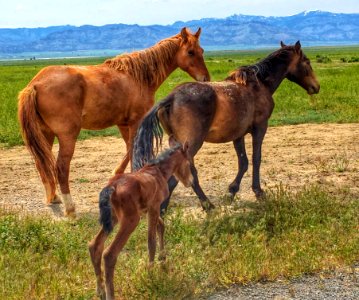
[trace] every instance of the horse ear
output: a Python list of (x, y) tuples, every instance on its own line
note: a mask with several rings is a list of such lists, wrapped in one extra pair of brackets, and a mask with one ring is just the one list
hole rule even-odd
[(198, 39), (201, 33), (201, 28), (200, 26), (195, 34), (195, 37)]
[(186, 43), (188, 39), (188, 33), (186, 27), (183, 27), (181, 31), (181, 36), (184, 43)]
[(296, 52), (299, 52), (301, 48), (301, 45), (299, 40), (298, 40), (295, 45), (294, 47)]
[(280, 43), (281, 48), (284, 48), (286, 46), (283, 42), (282, 40)]

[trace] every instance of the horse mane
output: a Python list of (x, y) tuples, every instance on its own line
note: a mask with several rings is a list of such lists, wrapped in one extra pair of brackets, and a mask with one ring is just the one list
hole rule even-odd
[(105, 65), (118, 71), (124, 71), (130, 75), (138, 82), (144, 85), (159, 85), (167, 76), (167, 66), (172, 63), (174, 54), (178, 51), (181, 38), (179, 34), (172, 37), (164, 39), (151, 47), (143, 50), (122, 54), (115, 57), (104, 62)]
[(175, 146), (162, 152), (155, 158), (151, 160), (147, 163), (147, 166), (157, 165), (165, 161), (171, 157), (176, 151), (182, 147), (183, 146), (179, 143), (178, 142)]
[(285, 46), (268, 55), (267, 57), (252, 65), (245, 66), (241, 66), (237, 69), (231, 72), (225, 80), (234, 81), (243, 85), (247, 85), (249, 83), (254, 83), (255, 85), (259, 81), (264, 82), (268, 77), (273, 70), (273, 67), (284, 62), (287, 62), (290, 55), (294, 50), (294, 46)]

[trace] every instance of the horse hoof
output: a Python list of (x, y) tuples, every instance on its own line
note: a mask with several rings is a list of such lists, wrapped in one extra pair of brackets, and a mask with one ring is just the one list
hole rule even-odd
[(61, 198), (57, 195), (53, 195), (55, 196), (51, 199), (47, 200), (47, 204), (49, 205), (58, 204), (62, 203), (62, 202)]
[(222, 201), (226, 204), (232, 204), (234, 200), (235, 194), (229, 193), (228, 193), (224, 195), (222, 199), (224, 200)]
[(254, 190), (255, 196), (257, 200), (261, 201), (266, 199), (266, 193), (261, 189), (257, 189), (259, 190)]
[(228, 191), (230, 191), (228, 192), (232, 195), (233, 199), (235, 195), (239, 190), (239, 186), (235, 185), (229, 185)]
[(207, 213), (214, 209), (215, 207), (209, 200), (205, 200), (207, 201), (203, 201), (201, 204), (204, 211), (205, 210)]
[(68, 208), (65, 209), (65, 216), (71, 219), (75, 219), (76, 217), (76, 215), (75, 206)]

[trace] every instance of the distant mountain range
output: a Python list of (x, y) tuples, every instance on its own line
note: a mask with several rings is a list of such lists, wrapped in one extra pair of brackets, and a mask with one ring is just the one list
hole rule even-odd
[(313, 11), (286, 17), (271, 17), (240, 15), (234, 15), (223, 19), (209, 18), (184, 22), (176, 22), (168, 26), (156, 25), (146, 26), (119, 24), (114, 24), (102, 26), (95, 26), (87, 25), (78, 27), (69, 25), (38, 28), (0, 29), (0, 55), (5, 56), (25, 52), (37, 52), (95, 50), (110, 49), (129, 50), (145, 48), (150, 46), (162, 39), (178, 33), (182, 27), (190, 27), (194, 32), (198, 27), (202, 27), (201, 44), (205, 49), (226, 49), (255, 48), (279, 44), (280, 40), (290, 44), (299, 39), (305, 45), (359, 44), (359, 14), (347, 14)]

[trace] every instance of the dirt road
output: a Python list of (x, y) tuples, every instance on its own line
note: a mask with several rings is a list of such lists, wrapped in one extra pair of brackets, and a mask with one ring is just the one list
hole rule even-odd
[[(359, 124), (304, 124), (304, 125), (273, 127), (269, 128), (263, 145), (261, 176), (262, 188), (267, 189), (273, 187), (281, 183), (293, 189), (297, 189), (312, 184), (318, 184), (325, 185), (329, 190), (340, 187), (346, 187), (359, 196)], [(112, 171), (125, 153), (125, 146), (122, 139), (113, 137), (88, 139), (87, 141), (78, 141), (72, 162), (70, 177), (72, 192), (79, 213), (90, 212), (97, 213), (98, 194), (102, 187), (106, 185)], [(49, 213), (55, 217), (62, 216), (63, 205), (45, 206), (43, 199), (43, 188), (32, 159), (25, 147), (15, 147), (10, 149), (0, 149), (0, 184), (1, 188), (0, 205), (7, 207), (19, 207), (34, 214)], [(228, 186), (235, 177), (237, 170), (237, 160), (232, 143), (222, 144), (210, 144), (206, 143), (196, 157), (196, 162), (202, 187), (212, 201), (216, 203), (220, 197), (226, 193)], [(199, 210), (199, 202), (193, 192), (189, 189), (179, 186), (175, 191), (172, 204), (179, 203)], [(255, 200), (251, 188), (251, 162), (249, 172), (244, 176), (238, 198), (248, 200)], [(247, 136), (246, 141), (249, 160), (251, 157), (251, 137)], [(58, 152), (58, 145), (54, 145), (54, 154)]]

